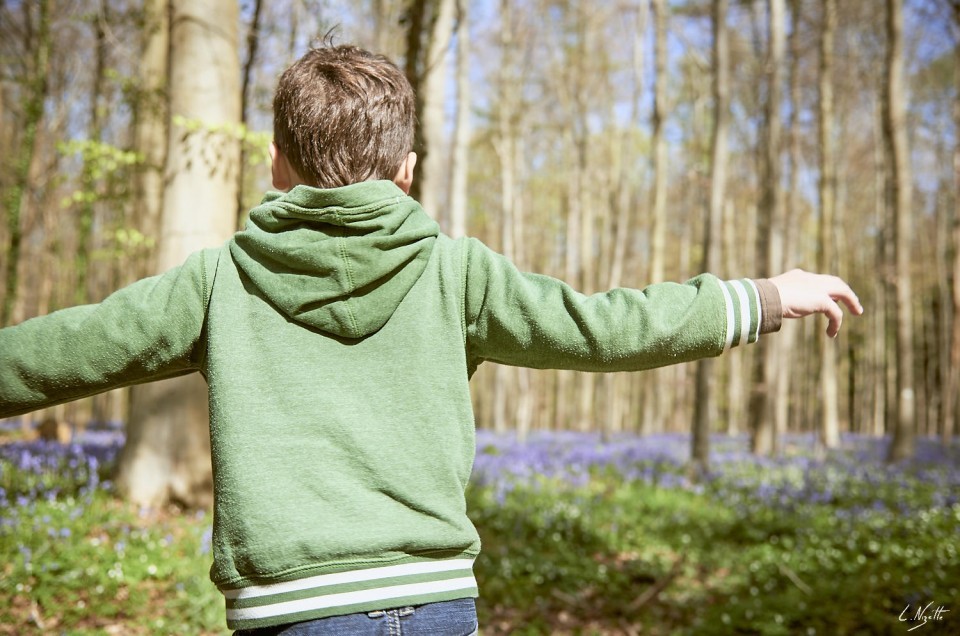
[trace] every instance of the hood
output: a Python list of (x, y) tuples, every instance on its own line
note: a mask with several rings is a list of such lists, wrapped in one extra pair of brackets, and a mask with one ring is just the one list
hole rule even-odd
[(419, 204), (390, 181), (370, 181), (332, 189), (320, 189), (299, 185), (286, 193), (268, 192), (259, 206), (251, 210), (246, 228), (231, 240), (229, 248), (238, 267), (270, 302), (293, 321), (344, 338), (362, 338), (379, 330), (389, 319), (424, 270), (439, 230), (437, 223), (427, 216)]

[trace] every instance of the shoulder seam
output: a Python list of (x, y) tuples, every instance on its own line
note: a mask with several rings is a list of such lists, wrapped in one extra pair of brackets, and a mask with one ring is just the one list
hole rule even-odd
[(460, 293), (459, 295), (461, 332), (465, 353), (467, 348), (467, 325), (466, 308), (467, 286), (467, 273), (469, 265), (469, 247), (468, 243), (469, 239), (464, 238), (458, 240), (459, 245), (461, 252), (460, 259)]

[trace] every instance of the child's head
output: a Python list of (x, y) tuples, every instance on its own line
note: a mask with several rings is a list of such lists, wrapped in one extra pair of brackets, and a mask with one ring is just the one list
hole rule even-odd
[[(303, 183), (323, 188), (337, 187), (372, 179), (396, 180), (398, 170), (405, 166), (413, 146), (415, 122), (415, 102), (413, 90), (403, 73), (388, 59), (353, 46), (337, 46), (312, 49), (281, 75), (274, 100), (274, 141), (276, 148)], [(275, 159), (274, 185), (285, 187), (278, 183)]]

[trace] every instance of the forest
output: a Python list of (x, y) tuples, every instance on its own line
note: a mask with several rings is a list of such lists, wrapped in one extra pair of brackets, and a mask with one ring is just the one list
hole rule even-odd
[[(785, 321), (781, 332), (713, 359), (636, 373), (592, 374), (483, 364), (471, 382), (479, 442), (469, 505), (490, 559), (477, 565), (487, 600), (480, 610), (486, 633), (902, 633), (905, 620), (928, 626), (919, 608), (929, 601), (956, 614), (959, 502), (960, 316), (960, 0), (29, 0), (0, 0), (0, 328), (74, 305), (98, 302), (126, 284), (180, 265), (192, 251), (225, 243), (271, 186), (272, 97), (279, 73), (314, 45), (349, 42), (386, 55), (402, 69), (417, 92), (417, 176), (412, 193), (449, 236), (474, 236), (527, 270), (561, 278), (585, 293), (687, 279), (706, 271), (725, 279), (769, 277), (793, 268), (837, 274), (849, 282), (867, 310), (862, 317), (847, 316), (838, 339), (827, 338), (822, 320)], [(193, 376), (112, 391), (0, 423), (0, 552), (9, 566), (0, 572), (0, 634), (69, 629), (83, 633), (220, 633), (223, 608), (207, 581), (211, 466), (203, 379)], [(90, 585), (90, 564), (114, 560)], [(850, 589), (864, 590), (857, 602), (840, 603)], [(195, 516), (167, 515), (170, 502)]]
[[(822, 339), (820, 323), (786, 324), (781, 335), (722, 359), (639, 374), (603, 376), (486, 366), (474, 381), (478, 425), (499, 430), (706, 431), (749, 432), (756, 453), (774, 453), (784, 432), (816, 431), (828, 449), (843, 431), (894, 436), (890, 456), (910, 456), (914, 435), (938, 436), (947, 444), (955, 434), (960, 363), (958, 175), (958, 8), (951, 0), (909, 0), (900, 3), (811, 1), (459, 2), (434, 0), (343, 3), (306, 0), (190, 3), (44, 0), (2, 3), (1, 177), (5, 223), (0, 226), (0, 324), (11, 324), (67, 306), (98, 301), (122, 285), (179, 264), (191, 250), (220, 243), (243, 225), (245, 213), (270, 186), (266, 147), (271, 138), (271, 95), (278, 72), (326, 35), (385, 53), (403, 67), (418, 92), (420, 165), (414, 193), (449, 235), (474, 235), (529, 270), (561, 277), (585, 293), (690, 277), (705, 270), (726, 278), (769, 276), (794, 267), (839, 274), (852, 284), (868, 311), (835, 341)], [(127, 420), (130, 406), (126, 390), (60, 408), (52, 417), (73, 422)]]

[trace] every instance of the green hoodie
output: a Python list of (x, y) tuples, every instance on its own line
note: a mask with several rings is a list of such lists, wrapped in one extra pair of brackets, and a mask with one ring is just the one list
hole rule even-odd
[(481, 545), (466, 512), (464, 494), (474, 457), (474, 421), (467, 381), (483, 360), (533, 367), (596, 371), (637, 370), (718, 354), (777, 326), (780, 312), (769, 284), (746, 280), (723, 282), (706, 274), (683, 284), (664, 284), (584, 296), (554, 278), (524, 273), (476, 240), (446, 238), (415, 201), (390, 182), (378, 180), (325, 191), (300, 185), (286, 194), (271, 193), (252, 211), (246, 228), (221, 248), (195, 253), (180, 267), (120, 290), (101, 303), (64, 310), (0, 331), (0, 418), (121, 386), (200, 370), (208, 381), (215, 498), (212, 578), (226, 597), (228, 626), (234, 630), (477, 595), (472, 565)]

